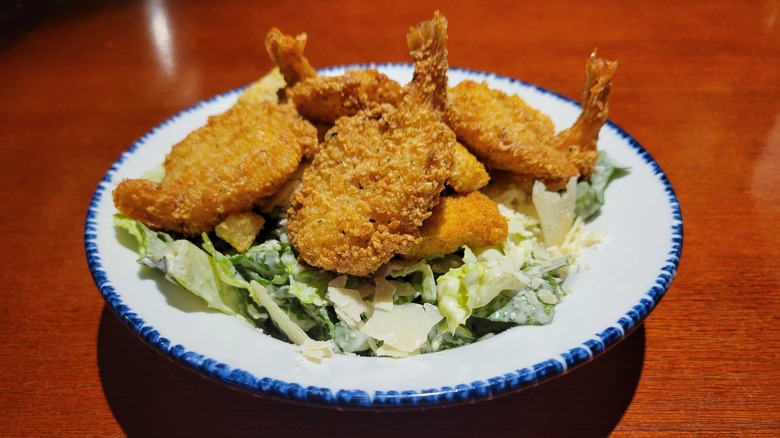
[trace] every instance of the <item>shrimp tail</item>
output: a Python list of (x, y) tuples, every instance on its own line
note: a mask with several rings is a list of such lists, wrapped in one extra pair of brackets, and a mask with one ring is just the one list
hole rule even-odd
[(583, 178), (589, 178), (593, 171), (598, 158), (597, 143), (600, 130), (608, 118), (608, 99), (611, 89), (611, 80), (617, 68), (617, 62), (605, 60), (596, 56), (595, 49), (586, 63), (586, 76), (581, 98), (582, 112), (572, 126), (556, 135), (555, 147), (559, 150), (568, 154), (570, 160), (578, 169)]
[(405, 90), (406, 100), (411, 99), (414, 104), (428, 104), (433, 108), (442, 112), (446, 111), (448, 102), (447, 95), (448, 84), (447, 80), (448, 62), (447, 39), (447, 19), (436, 11), (433, 19), (419, 24), (415, 27), (411, 27), (407, 39), (411, 59), (414, 65), (414, 75), (412, 80)]
[(268, 33), (265, 40), (265, 47), (270, 57), (276, 64), (284, 77), (287, 87), (289, 87), (302, 80), (317, 76), (316, 70), (312, 66), (304, 55), (304, 50), (307, 40), (307, 36), (305, 33), (295, 36), (285, 35), (277, 28), (273, 28)]

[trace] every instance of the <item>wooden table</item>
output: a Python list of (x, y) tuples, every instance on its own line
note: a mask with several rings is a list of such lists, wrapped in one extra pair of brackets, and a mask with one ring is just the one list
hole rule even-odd
[[(432, 2), (305, 1), (263, 3), (250, 1), (51, 1), (7, 2), (1, 6), (0, 107), (2, 271), (0, 405), (0, 436), (105, 436), (380, 435), (395, 431), (414, 434), (568, 435), (777, 434), (780, 427), (780, 319), (780, 5), (777, 1), (529, 2), (502, 1)], [(408, 60), (404, 38), (409, 26), (430, 17), (440, 7), (450, 21), (450, 65), (516, 77), (578, 99), (584, 59), (593, 48), (620, 62), (611, 99), (611, 119), (630, 133), (659, 161), (677, 191), (684, 216), (685, 243), (678, 275), (664, 300), (640, 328), (609, 352), (578, 370), (534, 388), (487, 402), (441, 410), (392, 414), (335, 412), (260, 399), (211, 383), (159, 356), (133, 336), (105, 307), (88, 271), (83, 245), (84, 217), (94, 189), (106, 171), (128, 146), (163, 120), (207, 97), (251, 82), (272, 67), (261, 42), (272, 25), (291, 33), (308, 32), (308, 55), (315, 66)]]

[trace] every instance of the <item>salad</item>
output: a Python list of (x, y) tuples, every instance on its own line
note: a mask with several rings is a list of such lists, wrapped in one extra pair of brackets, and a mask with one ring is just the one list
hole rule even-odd
[[(203, 299), (207, 306), (234, 317), (276, 338), (298, 345), (305, 357), (318, 362), (334, 353), (370, 356), (402, 357), (434, 352), (466, 345), (516, 326), (549, 324), (553, 319), (556, 306), (563, 301), (568, 293), (563, 284), (582, 250), (600, 241), (604, 233), (586, 230), (584, 224), (597, 213), (605, 201), (604, 193), (608, 184), (627, 170), (601, 151), (592, 178), (578, 183), (573, 177), (562, 192), (550, 192), (537, 181), (530, 196), (516, 186), (498, 181), (483, 189), (498, 205), (508, 224), (508, 236), (502, 244), (488, 247), (463, 247), (454, 253), (413, 261), (393, 259), (369, 277), (342, 275), (307, 265), (299, 260), (288, 240), (285, 203), (268, 213), (265, 230), (245, 253), (237, 253), (211, 233), (203, 233), (199, 238), (185, 239), (152, 229), (120, 213), (114, 216), (115, 226), (136, 238), (139, 264), (159, 271), (186, 291)], [(159, 172), (151, 172), (147, 177), (159, 178)]]

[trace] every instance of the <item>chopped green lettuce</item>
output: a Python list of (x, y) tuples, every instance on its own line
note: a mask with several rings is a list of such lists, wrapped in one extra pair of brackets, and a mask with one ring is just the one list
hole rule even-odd
[(163, 272), (168, 279), (203, 299), (210, 307), (230, 315), (239, 315), (249, 319), (248, 303), (231, 282), (226, 282), (223, 277), (219, 275), (219, 271), (212, 257), (202, 249), (189, 241), (181, 239), (173, 241), (162, 249), (149, 253), (138, 261), (147, 266), (158, 269)]
[[(230, 315), (238, 315), (272, 335), (299, 345), (302, 350), (320, 358), (332, 349), (339, 353), (401, 357), (413, 354), (434, 352), (469, 344), (517, 325), (540, 325), (552, 322), (555, 307), (566, 295), (562, 282), (570, 259), (546, 244), (539, 220), (499, 203), (499, 211), (508, 221), (508, 236), (504, 242), (493, 247), (473, 248), (465, 246), (454, 253), (419, 261), (391, 260), (371, 277), (343, 276), (307, 265), (299, 260), (288, 241), (284, 210), (278, 209), (268, 214), (273, 225), (268, 231), (268, 239), (239, 254), (220, 252), (206, 233), (199, 239), (175, 239), (166, 233), (154, 231), (122, 214), (115, 215), (115, 225), (129, 233), (138, 243), (139, 262), (162, 272), (170, 280), (203, 299), (208, 306)], [(592, 179), (577, 186), (576, 213), (584, 217), (591, 217), (603, 204), (606, 184), (625, 170), (602, 153)], [(426, 320), (420, 327), (409, 327), (410, 321)]]
[[(540, 286), (551, 273), (568, 265), (570, 261), (564, 256), (555, 257), (549, 256), (538, 241), (539, 229), (538, 222), (530, 221), (524, 216), (501, 207), (501, 211), (509, 220), (509, 234), (507, 240), (499, 247), (482, 248), (474, 251), (464, 246), (463, 265), (440, 276), (437, 281), (439, 299), (438, 303), (440, 311), (446, 318), (446, 330), (452, 334), (472, 316), (484, 317), (496, 321), (507, 321), (496, 317), (490, 317), (493, 313), (490, 306), (496, 307), (497, 303), (503, 303), (497, 310), (511, 304), (516, 297), (515, 307), (523, 303), (522, 295), (532, 286)], [(534, 313), (531, 319), (511, 319), (517, 324), (548, 324), (552, 308), (546, 314)], [(556, 292), (561, 293), (559, 287)]]
[(114, 216), (114, 225), (125, 230), (136, 239), (138, 246), (137, 251), (142, 258), (149, 252), (153, 253), (167, 246), (173, 239), (167, 233), (154, 231), (137, 221), (123, 214), (119, 213)]
[(290, 341), (299, 346), (311, 340), (304, 330), (297, 324), (293, 320), (274, 300), (263, 285), (254, 280), (250, 280), (248, 284), (240, 275), (235, 267), (230, 261), (230, 259), (216, 250), (206, 234), (203, 234), (204, 246), (212, 258), (213, 264), (220, 279), (230, 284), (235, 287), (242, 287), (248, 289), (254, 301), (264, 307), (277, 327), (288, 337)]
[(605, 151), (600, 151), (595, 170), (590, 179), (586, 181), (580, 181), (577, 186), (577, 194), (575, 208), (575, 214), (585, 220), (589, 219), (599, 212), (605, 201), (605, 192), (608, 185), (612, 180), (621, 176), (627, 173), (629, 168), (623, 166), (609, 157)]

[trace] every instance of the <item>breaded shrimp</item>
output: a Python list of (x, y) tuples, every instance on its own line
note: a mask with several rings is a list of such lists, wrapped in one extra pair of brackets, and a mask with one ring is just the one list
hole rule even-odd
[(298, 81), (317, 76), (316, 70), (311, 65), (303, 53), (307, 40), (307, 35), (304, 33), (294, 37), (284, 34), (277, 28), (272, 28), (266, 36), (265, 47), (271, 59), (275, 62), (283, 76), (287, 86), (293, 86)]
[(286, 95), (303, 117), (315, 123), (333, 125), (338, 118), (345, 116), (351, 116), (364, 109), (369, 109), (372, 105), (389, 104), (396, 106), (401, 98), (401, 85), (374, 69), (348, 71), (341, 76), (317, 76), (299, 82), (287, 90)]
[(453, 190), (459, 193), (466, 193), (476, 191), (487, 185), (490, 179), (490, 176), (482, 163), (461, 144), (457, 143), (455, 147), (453, 164), (446, 182)]
[(468, 148), (491, 168), (510, 171), (522, 175), (532, 175), (534, 179), (540, 179), (548, 186), (557, 187), (559, 182), (563, 187), (571, 176), (578, 176), (580, 171), (569, 161), (567, 155), (552, 146), (555, 138), (554, 126), (547, 116), (530, 107), (518, 96), (491, 89), (483, 82), (464, 81), (450, 90), (450, 106), (447, 115), (449, 123), (453, 130)]
[(583, 111), (572, 127), (557, 134), (549, 117), (530, 107), (518, 96), (491, 89), (484, 82), (480, 84), (466, 80), (450, 90), (450, 107), (447, 113), (448, 123), (464, 143), (491, 168), (511, 172), (518, 181), (542, 180), (548, 188), (555, 190), (563, 188), (571, 176), (588, 178), (594, 169), (598, 154), (596, 147), (599, 131), (607, 118), (607, 99), (610, 89), (610, 80), (616, 68), (617, 63), (598, 59), (593, 53), (587, 63), (585, 86), (583, 92)]
[[(439, 112), (443, 120), (449, 105), (448, 101), (447, 76), (448, 68), (446, 43), (447, 39), (446, 28), (446, 20), (440, 17), (438, 10), (432, 20), (422, 23), (417, 27), (410, 28), (410, 32), (407, 36), (407, 42), (411, 50), (410, 56), (417, 69), (428, 72), (408, 85), (405, 90), (404, 98), (407, 105), (419, 105), (429, 107)], [(486, 185), (489, 180), (489, 176), (482, 163), (462, 145), (458, 142), (455, 149), (453, 166), (447, 180), (447, 184), (457, 192), (463, 193), (477, 190)]]
[(404, 259), (417, 260), (438, 255), (451, 253), (466, 245), (472, 247), (483, 247), (496, 245), (506, 240), (508, 229), (507, 219), (499, 212), (497, 204), (488, 197), (480, 192), (473, 192), (466, 194), (459, 194), (442, 197), (440, 203), (434, 208), (430, 217), (426, 219), (420, 230), (422, 239), (408, 251), (402, 255)]
[(191, 236), (210, 231), (225, 218), (233, 214), (251, 210), (255, 200), (272, 194), (297, 168), (301, 159), (303, 147), (309, 147), (317, 141), (315, 128), (299, 117), (292, 106), (262, 102), (237, 104), (222, 114), (210, 117), (205, 126), (191, 133), (181, 142), (174, 146), (164, 162), (165, 176), (160, 183), (137, 179), (121, 181), (113, 193), (114, 203), (120, 211), (152, 228)]
[(596, 57), (595, 50), (586, 62), (586, 76), (582, 94), (582, 112), (573, 126), (559, 133), (555, 138), (554, 147), (568, 155), (569, 159), (578, 169), (583, 178), (589, 178), (595, 168), (598, 158), (597, 143), (600, 130), (608, 118), (608, 98), (611, 88), (611, 79), (617, 67), (617, 61), (609, 61)]
[[(303, 260), (310, 264), (341, 273), (362, 276), (371, 274), (396, 254), (406, 252), (419, 240), (419, 228), (437, 203), (452, 165), (456, 142), (454, 133), (441, 121), (441, 114), (433, 106), (435, 89), (446, 87), (446, 74), (442, 77), (439, 72), (447, 70), (446, 57), (439, 56), (446, 47), (446, 20), (436, 15), (433, 26), (426, 22), (418, 27), (416, 36), (408, 39), (411, 52), (423, 54), (416, 58), (414, 80), (405, 89), (405, 96), (398, 108), (386, 105), (338, 119), (334, 128), (328, 132), (326, 142), (304, 174), (302, 186), (293, 196), (288, 214), (288, 233), (290, 241)], [(439, 64), (433, 66), (428, 59), (437, 59)]]
[(410, 49), (410, 56), (415, 68), (413, 80), (404, 87), (404, 101), (407, 106), (420, 105), (444, 113), (448, 107), (448, 77), (447, 24), (447, 20), (436, 11), (433, 19), (419, 24), (417, 27), (411, 27), (410, 32), (407, 36), (407, 43)]
[(401, 97), (401, 85), (374, 69), (353, 70), (338, 76), (319, 76), (303, 54), (306, 38), (305, 33), (296, 37), (282, 34), (278, 29), (273, 28), (266, 37), (266, 48), (271, 58), (278, 66), (287, 81), (287, 86), (284, 93), (287, 101), (292, 102), (302, 116), (313, 123), (332, 126), (337, 119), (343, 116), (351, 116), (362, 110), (381, 104), (397, 105)]

